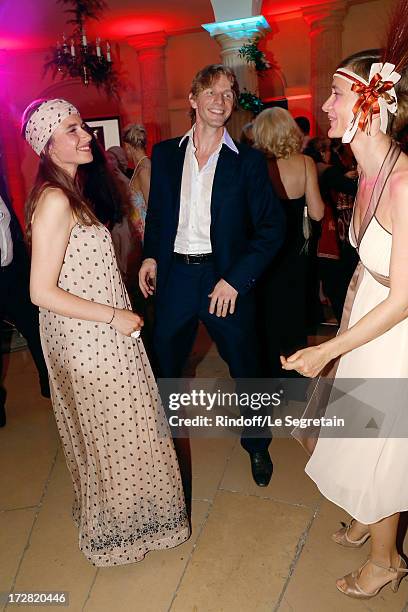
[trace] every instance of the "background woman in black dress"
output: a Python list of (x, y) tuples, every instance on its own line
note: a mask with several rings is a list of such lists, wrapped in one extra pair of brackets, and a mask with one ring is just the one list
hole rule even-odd
[(253, 130), (255, 142), (255, 147), (263, 151), (267, 157), (269, 173), (274, 189), (281, 201), (286, 215), (287, 225), (285, 241), (280, 251), (261, 279), (258, 292), (258, 315), (261, 356), (265, 376), (277, 378), (283, 376), (279, 355), (290, 354), (295, 349), (305, 344), (307, 339), (305, 315), (306, 308), (307, 246), (304, 231), (304, 217), (306, 213), (312, 219), (318, 221), (323, 217), (324, 207), (319, 190), (315, 162), (310, 158), (300, 153), (302, 145), (302, 134), (289, 112), (284, 109), (276, 107), (262, 111), (255, 120)]

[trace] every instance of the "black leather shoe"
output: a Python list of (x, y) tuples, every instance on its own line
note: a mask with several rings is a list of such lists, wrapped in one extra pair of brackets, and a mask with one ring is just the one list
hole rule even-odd
[(1, 388), (0, 389), (0, 428), (5, 426), (6, 424), (5, 401), (6, 397), (6, 393), (5, 389)]
[(254, 480), (257, 485), (261, 487), (266, 487), (269, 483), (271, 479), (273, 471), (273, 464), (270, 457), (268, 450), (263, 451), (250, 453), (251, 466), (252, 474)]
[(42, 397), (49, 399), (51, 396), (49, 382), (48, 377), (46, 378), (40, 378), (40, 385), (41, 393)]

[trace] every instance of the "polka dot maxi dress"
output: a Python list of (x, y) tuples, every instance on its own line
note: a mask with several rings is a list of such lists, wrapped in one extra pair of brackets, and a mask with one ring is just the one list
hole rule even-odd
[[(72, 477), (74, 489), (73, 519), (79, 528), (79, 548), (95, 566), (110, 566), (140, 561), (149, 550), (170, 548), (178, 545), (190, 537), (178, 464), (166, 419), (142, 341), (122, 335), (107, 324), (64, 317), (40, 308), (40, 332), (50, 377), (53, 407), (68, 467)], [(58, 282), (59, 287), (85, 299), (121, 308), (131, 308), (117, 265), (109, 232), (104, 226), (81, 226), (77, 224), (72, 230)]]

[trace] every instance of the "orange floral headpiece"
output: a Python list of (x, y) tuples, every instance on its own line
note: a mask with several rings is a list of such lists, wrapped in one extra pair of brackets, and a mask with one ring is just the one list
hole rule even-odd
[(352, 83), (351, 89), (359, 95), (358, 99), (353, 108), (350, 123), (342, 138), (342, 142), (347, 143), (351, 142), (358, 128), (359, 129), (371, 135), (372, 123), (374, 118), (380, 116), (380, 129), (383, 133), (387, 133), (388, 119), (388, 112), (395, 115), (398, 107), (397, 102), (397, 98), (394, 86), (400, 79), (401, 75), (394, 70), (395, 65), (390, 63), (373, 63), (370, 70), (369, 81), (346, 68), (339, 68), (333, 75), (344, 79)]

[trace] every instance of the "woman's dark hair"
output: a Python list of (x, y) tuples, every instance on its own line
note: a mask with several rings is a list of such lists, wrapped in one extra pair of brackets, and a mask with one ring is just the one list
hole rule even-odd
[(341, 139), (332, 139), (330, 147), (331, 152), (331, 156), (330, 160), (332, 165), (339, 167), (344, 171), (348, 171), (356, 168), (356, 161), (351, 148), (349, 144), (342, 143)]
[[(47, 188), (56, 188), (61, 190), (68, 199), (74, 216), (78, 222), (84, 225), (89, 225), (99, 222), (83, 196), (77, 175), (74, 180), (70, 175), (52, 161), (49, 153), (49, 149), (53, 137), (51, 136), (40, 155), (40, 160), (38, 169), (34, 184), (27, 198), (25, 209), (26, 233), (27, 240), (30, 244), (31, 238), (31, 228), (32, 218), (39, 199)], [(22, 134), (24, 138), (28, 121), (33, 113), (45, 100), (38, 100), (31, 105), (25, 114), (22, 126)]]
[(401, 73), (401, 78), (395, 86), (398, 104), (398, 110), (396, 115), (389, 114), (388, 132), (394, 136), (408, 123), (408, 0), (400, 0), (395, 9), (389, 25), (388, 31), (385, 43), (383, 49), (372, 49), (359, 52), (349, 56), (341, 62), (338, 68), (346, 67), (350, 69), (358, 75), (368, 80), (371, 66), (375, 62), (386, 62), (394, 64), (396, 72)]
[(295, 121), (302, 132), (305, 136), (310, 134), (310, 128), (311, 130), (310, 122), (308, 118), (304, 116), (297, 116), (296, 118), (295, 116)]
[(319, 137), (314, 138), (309, 140), (307, 146), (303, 151), (303, 155), (304, 154), (310, 157), (317, 163), (325, 163), (322, 155), (322, 151), (324, 147), (325, 140)]
[(253, 131), (252, 133), (253, 127), (253, 122), (247, 122), (242, 128), (241, 134), (240, 137), (240, 143), (252, 147), (254, 144)]
[(101, 146), (90, 129), (89, 131), (92, 135), (91, 147), (93, 158), (92, 162), (80, 166), (78, 171), (80, 183), (82, 187), (83, 194), (93, 211), (99, 222), (111, 228), (117, 223), (120, 223), (125, 215), (128, 214), (130, 206), (129, 196), (123, 185), (115, 178), (107, 160), (105, 153)]
[(408, 124), (406, 124), (402, 130), (398, 133), (396, 138), (402, 149), (405, 153), (408, 153)]

